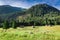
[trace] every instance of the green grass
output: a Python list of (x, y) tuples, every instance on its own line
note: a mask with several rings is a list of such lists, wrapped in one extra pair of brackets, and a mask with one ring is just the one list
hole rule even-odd
[(5, 32), (5, 29), (0, 28), (0, 40), (60, 40), (60, 26), (51, 26), (53, 27), (47, 26), (43, 26), (39, 27), (41, 26), (36, 26), (36, 28), (32, 28), (32, 26), (28, 27), (21, 28), (13, 29), (14, 28), (7, 29)]

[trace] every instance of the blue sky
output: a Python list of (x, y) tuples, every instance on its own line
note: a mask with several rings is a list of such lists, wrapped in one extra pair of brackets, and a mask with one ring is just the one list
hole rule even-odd
[(28, 8), (29, 8), (33, 5), (35, 5), (41, 3), (45, 3), (49, 5), (53, 6), (60, 10), (60, 0), (0, 0), (0, 5), (9, 5), (17, 7)]

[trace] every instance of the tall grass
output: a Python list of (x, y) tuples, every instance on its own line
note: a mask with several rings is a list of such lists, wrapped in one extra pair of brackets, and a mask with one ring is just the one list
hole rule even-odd
[(6, 30), (6, 32), (4, 29), (0, 28), (0, 40), (60, 40), (60, 26), (51, 26), (53, 27), (48, 26), (44, 26), (40, 27), (41, 26), (35, 26), (37, 27), (33, 28), (31, 26), (29, 27), (19, 28), (15, 29), (11, 28)]

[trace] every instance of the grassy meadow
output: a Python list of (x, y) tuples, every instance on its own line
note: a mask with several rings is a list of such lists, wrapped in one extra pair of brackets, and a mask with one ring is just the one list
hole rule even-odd
[(0, 29), (0, 40), (60, 40), (60, 25), (55, 25), (57, 26), (51, 26), (53, 27), (47, 26), (43, 26), (39, 27), (41, 26), (37, 26), (34, 28), (32, 28), (32, 26), (21, 28), (18, 27), (17, 29), (10, 28), (6, 30), (1, 28)]

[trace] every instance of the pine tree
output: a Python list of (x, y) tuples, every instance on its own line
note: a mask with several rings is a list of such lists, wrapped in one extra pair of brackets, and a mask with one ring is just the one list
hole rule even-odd
[(9, 24), (7, 20), (6, 19), (3, 23), (3, 29), (8, 29), (9, 28)]
[(16, 28), (16, 21), (14, 20), (12, 20), (12, 28)]

